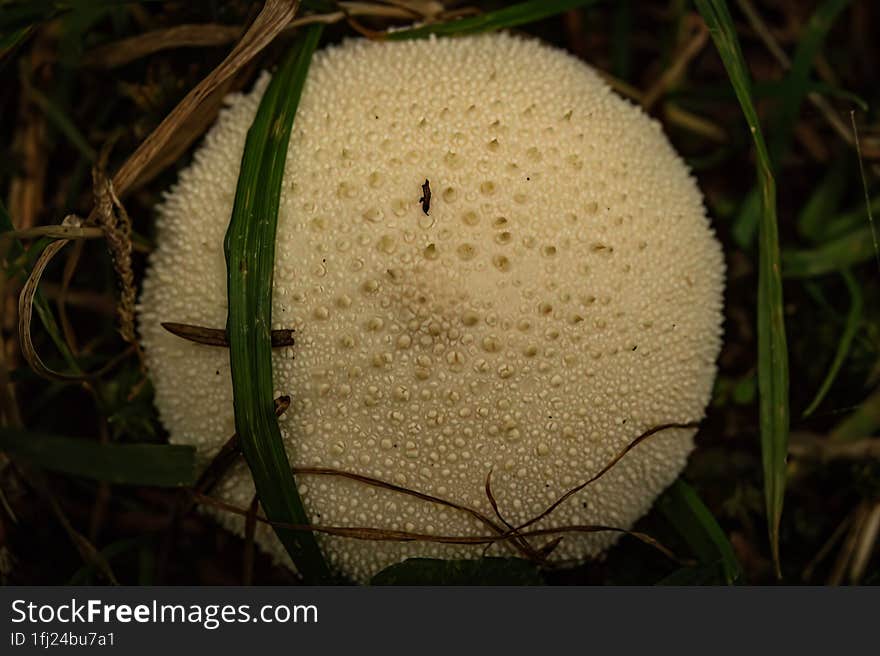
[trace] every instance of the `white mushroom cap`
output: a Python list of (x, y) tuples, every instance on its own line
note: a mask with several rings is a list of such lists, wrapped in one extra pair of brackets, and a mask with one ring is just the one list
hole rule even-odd
[[(490, 469), (498, 506), (512, 524), (533, 518), (560, 495), (592, 476), (638, 435), (659, 423), (699, 421), (709, 400), (720, 341), (724, 262), (694, 181), (655, 121), (616, 94), (582, 61), (532, 40), (500, 35), (393, 43), (350, 42), (316, 53), (296, 118), (286, 164), (278, 225), (273, 310), (274, 328), (295, 328), (296, 346), (274, 351), (275, 395), (290, 394), (293, 403), (279, 421), (292, 464), (349, 470), (462, 503), (494, 516), (483, 487)], [(230, 216), (245, 136), (268, 80), (265, 75), (250, 94), (234, 96), (159, 210), (159, 240), (143, 288), (140, 328), (161, 417), (174, 443), (191, 444), (209, 458), (234, 431), (228, 350), (189, 343), (162, 330), (162, 320), (223, 328), (227, 310), (223, 238)], [(635, 448), (601, 479), (570, 499), (536, 526), (599, 524), (628, 528), (679, 474), (692, 447), (693, 429), (660, 432)], [(298, 483), (313, 523), (371, 527), (445, 535), (486, 535), (486, 528), (464, 513), (342, 478), (301, 476)], [(407, 556), (477, 557), (484, 547), (368, 541), (322, 536), (320, 542), (333, 567), (359, 580)], [(558, 560), (595, 556), (617, 539), (613, 533), (567, 534), (551, 556)], [(243, 463), (218, 488), (223, 500), (247, 508), (255, 492)], [(263, 525), (257, 541), (280, 561), (290, 563), (275, 535)], [(426, 178), (433, 192), (428, 216), (419, 203)], [(222, 524), (241, 533), (242, 517), (219, 513)], [(499, 545), (491, 553), (513, 553)]]

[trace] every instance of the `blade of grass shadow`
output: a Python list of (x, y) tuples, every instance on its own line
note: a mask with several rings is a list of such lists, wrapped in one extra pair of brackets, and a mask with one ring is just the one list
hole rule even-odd
[(600, 0), (529, 0), (501, 9), (473, 16), (440, 23), (434, 23), (390, 32), (385, 35), (386, 39), (395, 41), (428, 37), (432, 35), (444, 36), (476, 34), (510, 28), (544, 19), (563, 12), (597, 3)]
[[(277, 219), (282, 181), (290, 134), (311, 59), (324, 27), (318, 24), (305, 29), (266, 89), (246, 140), (231, 219), (224, 242), (228, 279), (228, 329), (236, 430), (240, 437), (242, 450), (252, 473), (259, 498), (269, 521), (303, 525), (309, 522), (296, 486), (275, 415), (271, 352), (271, 311)], [(313, 534), (308, 531), (294, 531), (278, 527), (275, 531), (307, 583), (327, 580), (329, 571)]]
[(757, 311), (758, 355), (758, 383), (760, 399), (760, 425), (765, 497), (771, 551), (777, 575), (781, 576), (779, 552), (779, 528), (783, 505), (786, 480), (786, 461), (789, 426), (788, 373), (788, 358), (783, 311), (783, 301), (776, 205), (776, 187), (771, 160), (750, 92), (751, 82), (725, 0), (694, 0), (706, 23), (735, 91), (755, 144), (758, 182), (761, 193), (761, 219), (759, 227), (759, 253)]

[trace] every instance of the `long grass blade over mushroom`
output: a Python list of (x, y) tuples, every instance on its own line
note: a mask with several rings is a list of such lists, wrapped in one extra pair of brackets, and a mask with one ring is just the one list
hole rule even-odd
[[(276, 227), (282, 180), (290, 133), (312, 56), (324, 28), (320, 24), (306, 28), (266, 90), (246, 141), (232, 216), (224, 244), (228, 274), (228, 325), (236, 428), (262, 504), (268, 517), (275, 521), (307, 525), (308, 520), (288, 462), (274, 410), (271, 351), (272, 299)], [(320, 581), (328, 578), (328, 570), (314, 536), (310, 532), (279, 529), (275, 530), (306, 582)]]

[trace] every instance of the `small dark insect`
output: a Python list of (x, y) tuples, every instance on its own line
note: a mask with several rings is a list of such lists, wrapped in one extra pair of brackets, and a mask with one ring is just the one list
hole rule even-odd
[(423, 212), (427, 215), (429, 214), (430, 205), (431, 199), (431, 193), (430, 184), (427, 178), (422, 186), (423, 196), (419, 200), (420, 204), (421, 202)]

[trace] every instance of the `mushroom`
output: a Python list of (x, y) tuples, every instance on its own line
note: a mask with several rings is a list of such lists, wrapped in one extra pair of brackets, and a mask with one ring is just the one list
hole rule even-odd
[[(316, 53), (296, 117), (284, 177), (278, 226), (273, 301), (273, 329), (296, 329), (296, 345), (274, 350), (275, 393), (292, 395), (292, 404), (279, 421), (291, 464), (356, 472), (494, 514), (485, 486), (489, 472), (498, 509), (514, 526), (535, 517), (563, 494), (592, 477), (640, 434), (660, 424), (698, 422), (710, 397), (720, 345), (724, 262), (695, 182), (655, 121), (611, 91), (591, 67), (561, 51), (522, 37), (497, 34), (395, 43), (352, 40)], [(223, 245), (246, 134), (269, 78), (264, 73), (251, 93), (230, 95), (227, 107), (159, 209), (158, 240), (143, 287), (138, 322), (161, 418), (174, 443), (194, 445), (207, 460), (234, 431), (228, 349), (187, 342), (161, 329), (165, 320), (222, 328), (227, 312)], [(629, 528), (680, 473), (693, 446), (694, 427), (660, 431), (634, 448), (598, 480), (567, 499), (532, 528), (593, 524)], [(467, 513), (346, 478), (300, 474), (298, 485), (313, 523), (453, 536), (485, 535), (487, 529)], [(364, 540), (318, 535), (331, 566), (359, 581), (406, 557), (477, 558), (485, 546)], [(610, 547), (618, 533), (564, 533), (550, 560), (581, 561)], [(245, 509), (255, 492), (245, 464), (239, 462), (214, 492), (222, 500)], [(293, 566), (271, 529), (259, 527), (256, 541), (278, 561)], [(244, 522), (239, 515), (214, 511), (222, 525), (241, 534)], [(507, 542), (493, 546), (490, 553), (512, 553)], [(422, 210), (430, 180), (430, 212)]]

